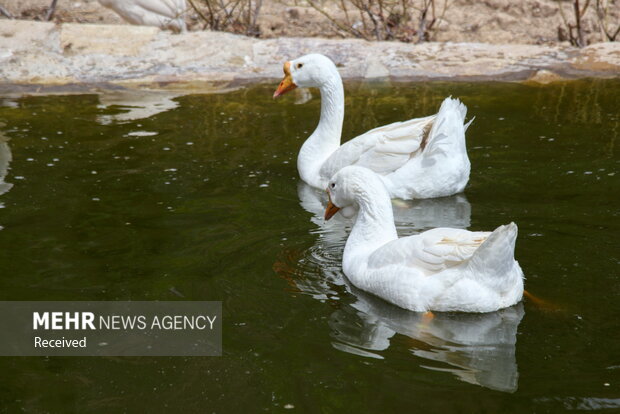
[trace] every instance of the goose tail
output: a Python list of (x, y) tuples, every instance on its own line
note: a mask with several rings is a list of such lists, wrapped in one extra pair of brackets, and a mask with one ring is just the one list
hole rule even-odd
[(448, 97), (443, 102), (436, 117), (429, 135), (429, 141), (425, 153), (427, 157), (434, 157), (441, 154), (448, 155), (456, 153), (454, 152), (466, 154), (465, 136), (465, 132), (469, 126), (473, 121), (473, 119), (466, 124), (464, 123), (467, 113), (467, 108), (459, 99), (455, 99)]
[(469, 260), (468, 265), (473, 274), (481, 283), (494, 291), (501, 293), (514, 292), (515, 289), (519, 290), (518, 295), (518, 300), (520, 300), (523, 292), (523, 272), (514, 257), (515, 246), (518, 230), (516, 223), (511, 223), (499, 227), (492, 232), (489, 236), (475, 252)]

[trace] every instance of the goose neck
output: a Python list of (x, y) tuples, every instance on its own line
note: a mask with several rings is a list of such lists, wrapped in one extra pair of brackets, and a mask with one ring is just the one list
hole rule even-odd
[(320, 85), (321, 101), (321, 111), (319, 124), (316, 131), (323, 137), (328, 137), (340, 144), (344, 114), (344, 92), (342, 82), (339, 76), (333, 76)]
[(357, 195), (356, 200), (359, 206), (359, 211), (357, 219), (353, 226), (351, 234), (347, 243), (351, 242), (353, 246), (358, 245), (363, 245), (373, 250), (386, 243), (398, 238), (394, 222), (392, 207), (388, 192), (384, 189), (379, 189), (370, 188), (361, 192)]

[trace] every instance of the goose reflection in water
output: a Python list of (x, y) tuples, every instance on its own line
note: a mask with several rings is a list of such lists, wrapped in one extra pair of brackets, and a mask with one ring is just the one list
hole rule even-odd
[(181, 95), (173, 92), (160, 91), (112, 91), (99, 95), (99, 99), (100, 103), (98, 107), (101, 109), (114, 108), (123, 110), (123, 112), (112, 114), (105, 114), (99, 115), (97, 119), (100, 124), (105, 125), (116, 123), (121, 123), (148, 118), (157, 114), (177, 108), (180, 105), (174, 99)]
[(432, 319), (423, 314), (404, 310), (360, 290), (347, 283), (347, 290), (355, 295), (356, 301), (350, 305), (337, 310), (331, 315), (329, 323), (334, 341), (332, 346), (342, 351), (366, 357), (384, 358), (378, 351), (388, 350), (393, 337), (398, 334), (403, 335), (412, 339), (410, 350), (413, 355), (432, 361), (432, 365), (422, 363), (422, 367), (438, 371), (450, 372), (462, 381), (505, 392), (513, 392), (517, 390), (518, 380), (518, 371), (515, 354), (517, 329), (524, 314), (522, 303), (496, 312), (481, 314), (451, 313), (436, 313)]
[[(5, 179), (8, 174), (10, 164), (12, 160), (12, 154), (10, 148), (8, 144), (8, 139), (3, 134), (1, 128), (4, 127), (4, 124), (0, 123), (0, 196), (8, 192), (13, 186), (13, 184), (5, 182)], [(4, 208), (4, 203), (0, 200), (0, 208)], [(4, 227), (0, 225), (0, 231)]]
[[(13, 184), (5, 182), (5, 179), (8, 174), (9, 166), (12, 160), (12, 154), (10, 148), (8, 144), (8, 139), (0, 132), (0, 195), (4, 194), (12, 188)], [(0, 127), (1, 129), (4, 125), (0, 123)]]
[[(341, 269), (342, 252), (352, 221), (339, 214), (327, 222), (322, 219), (327, 199), (322, 193), (302, 183), (298, 188), (301, 206), (313, 215), (312, 222), (316, 224), (317, 243), (300, 259), (287, 258), (296, 262), (280, 268), (287, 269), (286, 277), (296, 290), (310, 295), (319, 300), (339, 300), (343, 290), (354, 297), (354, 303), (341, 306), (329, 318), (334, 347), (339, 350), (365, 357), (382, 358), (395, 336), (402, 335), (411, 339), (410, 353), (429, 361), (420, 365), (431, 370), (450, 372), (462, 381), (505, 392), (515, 392), (518, 385), (518, 371), (515, 354), (517, 329), (524, 313), (522, 304), (487, 314), (436, 313), (432, 320), (422, 314), (402, 309), (354, 287), (346, 279)], [(436, 227), (468, 228), (470, 224), (471, 206), (463, 194), (444, 198), (406, 201), (392, 200), (398, 232), (403, 236)]]

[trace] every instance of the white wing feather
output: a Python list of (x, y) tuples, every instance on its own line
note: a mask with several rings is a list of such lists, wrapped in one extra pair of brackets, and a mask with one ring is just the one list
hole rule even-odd
[(392, 173), (401, 167), (420, 150), (425, 135), (436, 116), (429, 116), (424, 118), (420, 118), (394, 123), (373, 129), (347, 142), (332, 154), (323, 165), (320, 172), (321, 177), (328, 179), (340, 169), (349, 165), (355, 165), (368, 168), (381, 175)]
[(477, 249), (491, 233), (487, 232), (472, 232), (460, 229), (444, 228), (436, 228), (420, 234), (398, 239), (390, 242), (373, 252), (368, 261), (368, 269), (377, 269), (382, 267), (395, 265), (407, 268), (414, 268), (422, 272), (426, 275), (431, 275), (469, 260)]
[(187, 8), (185, 0), (134, 0), (135, 4), (143, 9), (165, 17), (173, 19), (179, 17)]
[(185, 0), (99, 0), (100, 4), (113, 10), (125, 20), (132, 24), (156, 26), (164, 28), (173, 28), (179, 31), (186, 31), (186, 26), (182, 16), (188, 8)]

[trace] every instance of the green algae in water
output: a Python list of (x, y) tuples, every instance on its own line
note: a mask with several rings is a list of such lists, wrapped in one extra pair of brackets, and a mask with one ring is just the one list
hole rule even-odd
[(224, 313), (224, 356), (220, 358), (5, 358), (1, 359), (0, 404), (6, 411), (159, 412), (171, 410), (229, 412), (281, 411), (287, 403), (304, 412), (555, 412), (620, 408), (619, 306), (620, 288), (619, 158), (616, 147), (620, 126), (620, 81), (595, 80), (536, 87), (501, 83), (447, 83), (378, 85), (348, 84), (344, 136), (349, 138), (381, 124), (434, 113), (445, 96), (461, 97), (476, 120), (466, 134), (473, 173), (464, 194), (446, 199), (395, 204), (400, 234), (409, 234), (445, 222), (474, 230), (489, 230), (513, 220), (520, 226), (516, 255), (527, 276), (526, 288), (545, 301), (545, 306), (526, 303), (492, 315), (441, 314), (428, 326), (413, 313), (402, 311), (347, 285), (339, 266), (348, 223), (339, 220), (327, 226), (313, 211), (321, 208), (320, 196), (298, 183), (295, 154), (318, 120), (319, 99), (296, 106), (294, 96), (272, 101), (273, 84), (220, 95), (125, 94), (0, 98), (0, 227), (0, 299), (5, 300), (222, 300)]

